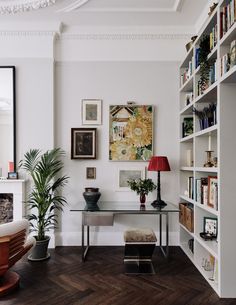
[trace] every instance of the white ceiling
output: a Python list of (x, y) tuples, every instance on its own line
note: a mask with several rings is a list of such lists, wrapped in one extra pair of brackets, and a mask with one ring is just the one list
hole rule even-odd
[(204, 10), (209, 7), (209, 0), (0, 0), (0, 11), (5, 12), (13, 9), (17, 12), (13, 14), (3, 14), (0, 19), (0, 26), (5, 22), (44, 22), (59, 21), (68, 27), (93, 26), (134, 26), (173, 27), (186, 28), (195, 26)]

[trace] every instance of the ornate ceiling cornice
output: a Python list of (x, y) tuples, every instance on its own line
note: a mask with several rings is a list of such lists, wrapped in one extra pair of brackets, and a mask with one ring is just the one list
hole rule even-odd
[(140, 34), (132, 33), (128, 34), (124, 33), (112, 33), (110, 34), (63, 34), (59, 36), (57, 36), (57, 39), (62, 40), (169, 40), (184, 39), (188, 39), (192, 35), (188, 34), (151, 34), (145, 33)]
[(30, 1), (25, 0), (21, 1), (4, 1), (5, 4), (0, 4), (0, 14), (12, 14), (34, 10), (41, 9), (39, 8), (44, 8), (53, 4), (56, 4), (54, 3), (58, 0), (38, 0)]

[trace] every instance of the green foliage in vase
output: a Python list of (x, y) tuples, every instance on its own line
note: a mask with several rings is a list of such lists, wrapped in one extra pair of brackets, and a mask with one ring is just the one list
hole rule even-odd
[(209, 78), (210, 66), (211, 64), (209, 60), (208, 61), (208, 56), (210, 52), (210, 39), (209, 35), (203, 35), (203, 36), (200, 41), (199, 48), (200, 46), (199, 55), (200, 73), (200, 84), (201, 92), (203, 92), (206, 88), (208, 86)]
[(153, 183), (152, 179), (130, 179), (132, 180), (128, 180), (127, 182), (131, 190), (136, 191), (137, 194), (143, 194), (148, 195), (149, 192), (151, 192), (157, 188), (157, 186)]
[(60, 176), (60, 172), (63, 168), (63, 163), (61, 157), (65, 154), (60, 148), (56, 148), (42, 153), (37, 149), (32, 149), (25, 153), (24, 159), (19, 162), (19, 167), (25, 170), (28, 175), (32, 178), (33, 185), (26, 202), (31, 210), (35, 211), (35, 213), (32, 212), (28, 217), (32, 229), (31, 231), (37, 232), (36, 240), (45, 240), (45, 232), (55, 227), (57, 223), (57, 215), (55, 214), (56, 210), (62, 211), (64, 206), (67, 202), (65, 198), (60, 194), (60, 190), (64, 187), (68, 180), (67, 175)]

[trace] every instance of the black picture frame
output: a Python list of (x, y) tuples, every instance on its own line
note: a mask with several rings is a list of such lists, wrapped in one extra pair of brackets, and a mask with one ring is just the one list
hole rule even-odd
[(96, 149), (97, 136), (97, 132), (96, 128), (72, 128), (71, 131), (71, 159), (95, 159), (97, 158)]
[(18, 179), (18, 173), (16, 172), (8, 172), (8, 179), (14, 180)]
[(217, 218), (213, 217), (204, 217), (203, 221), (204, 233), (212, 237), (213, 238), (217, 238), (218, 230), (218, 222)]

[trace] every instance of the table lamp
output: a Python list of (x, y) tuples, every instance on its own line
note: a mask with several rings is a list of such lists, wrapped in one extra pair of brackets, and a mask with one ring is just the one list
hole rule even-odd
[(152, 202), (152, 206), (155, 207), (162, 207), (166, 205), (166, 203), (162, 200), (161, 199), (160, 177), (160, 171), (170, 171), (170, 168), (168, 160), (166, 156), (154, 156), (150, 159), (148, 167), (148, 171), (157, 171), (157, 199)]

